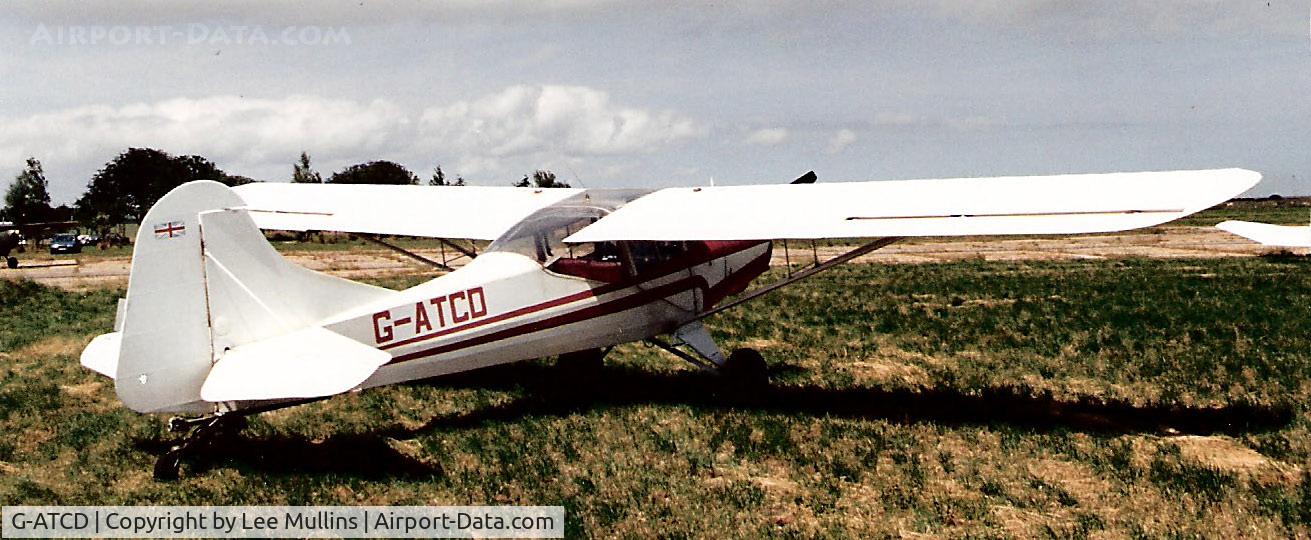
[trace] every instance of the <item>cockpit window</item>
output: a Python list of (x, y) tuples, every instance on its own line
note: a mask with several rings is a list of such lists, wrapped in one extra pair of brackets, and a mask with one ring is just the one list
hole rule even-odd
[(670, 262), (688, 252), (690, 246), (685, 242), (630, 241), (625, 242), (565, 243), (564, 239), (603, 218), (624, 204), (647, 193), (639, 190), (591, 190), (538, 211), (526, 218), (490, 245), (488, 251), (513, 252), (532, 258), (553, 272), (602, 282), (618, 282), (630, 276), (662, 271)]
[(560, 257), (570, 257), (595, 249), (589, 244), (567, 244), (562, 241), (567, 237), (598, 220), (610, 212), (600, 208), (577, 206), (553, 206), (535, 213), (518, 224), (490, 246), (487, 251), (510, 252), (517, 253), (533, 258), (541, 263), (546, 264)]
[(558, 273), (602, 281), (618, 281), (625, 275), (618, 246), (613, 243), (579, 243), (566, 244), (563, 240), (609, 214), (626, 203), (649, 192), (645, 190), (591, 190), (537, 211), (509, 230), (488, 247), (488, 251), (511, 252), (529, 257)]

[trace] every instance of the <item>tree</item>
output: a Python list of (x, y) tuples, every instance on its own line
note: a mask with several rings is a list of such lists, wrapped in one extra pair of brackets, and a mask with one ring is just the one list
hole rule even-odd
[(518, 182), (512, 185), (516, 187), (558, 188), (570, 188), (569, 184), (559, 181), (554, 173), (548, 170), (537, 170), (532, 173), (531, 177), (527, 174)]
[(430, 186), (465, 186), (466, 183), (462, 176), (457, 175), (457, 179), (453, 182), (448, 182), (446, 175), (439, 165), (434, 170), (428, 184)]
[(138, 222), (155, 202), (170, 190), (184, 183), (195, 180), (215, 180), (232, 186), (250, 182), (250, 178), (228, 175), (207, 159), (193, 155), (175, 157), (157, 149), (143, 148), (131, 148), (117, 156), (94, 174), (83, 195), (77, 200), (75, 214), (80, 221), (99, 231), (108, 230), (111, 226), (128, 222)]
[(404, 167), (393, 162), (383, 160), (354, 165), (333, 174), (327, 183), (342, 184), (379, 184), (402, 185), (418, 185), (419, 181), (418, 177)]
[(41, 163), (35, 157), (31, 157), (26, 160), (26, 168), (16, 176), (13, 182), (6, 191), (4, 213), (7, 219), (19, 223), (30, 223), (46, 221), (50, 219), (53, 211), (50, 205), (51, 200), (48, 191), (48, 183), (45, 177)]
[(428, 183), (429, 186), (444, 186), (448, 185), (445, 174), (439, 165), (436, 166)]
[(307, 153), (303, 151), (300, 156), (299, 162), (293, 165), (292, 183), (323, 183), (321, 175), (312, 169), (310, 162), (310, 158)]
[(74, 219), (74, 209), (66, 204), (61, 204), (60, 206), (53, 208), (49, 216), (48, 221), (70, 221)]

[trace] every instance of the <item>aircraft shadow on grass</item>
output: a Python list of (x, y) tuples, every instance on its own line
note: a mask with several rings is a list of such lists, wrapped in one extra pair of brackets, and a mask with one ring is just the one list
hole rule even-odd
[[(338, 434), (321, 441), (315, 441), (302, 435), (286, 434), (252, 436), (241, 434), (222, 438), (199, 450), (194, 459), (189, 460), (189, 471), (198, 472), (227, 464), (263, 474), (292, 476), (305, 475), (342, 475), (365, 479), (421, 479), (440, 476), (443, 472), (439, 464), (429, 463), (405, 454), (388, 444), (385, 438), (371, 433), (359, 434)], [(163, 454), (173, 442), (165, 440), (144, 438), (134, 440), (137, 449), (153, 455)]]
[[(1066, 430), (1114, 435), (1131, 433), (1238, 434), (1277, 430), (1289, 424), (1296, 415), (1291, 405), (1264, 406), (1240, 403), (1223, 407), (1190, 407), (1175, 405), (1137, 406), (1129, 403), (1088, 398), (1072, 401), (1034, 394), (1022, 388), (996, 387), (967, 392), (944, 387), (915, 390), (868, 388), (831, 389), (814, 386), (737, 386), (714, 375), (697, 372), (655, 373), (634, 368), (610, 366), (593, 371), (564, 369), (540, 363), (525, 363), (487, 368), (412, 384), (449, 388), (499, 389), (521, 392), (522, 398), (460, 414), (436, 416), (417, 428), (390, 426), (366, 433), (334, 435), (318, 443), (300, 435), (241, 436), (212, 450), (215, 459), (271, 474), (338, 474), (369, 478), (419, 478), (442, 474), (440, 466), (406, 455), (387, 443), (387, 439), (407, 440), (435, 431), (467, 429), (491, 423), (510, 422), (528, 416), (566, 416), (596, 409), (655, 404), (684, 405), (700, 411), (739, 410), (815, 416), (879, 419), (901, 424), (930, 423), (948, 426), (1010, 425), (1039, 432)], [(137, 442), (145, 450), (161, 454), (167, 444), (158, 440)], [(777, 365), (771, 374), (776, 376), (797, 368)]]

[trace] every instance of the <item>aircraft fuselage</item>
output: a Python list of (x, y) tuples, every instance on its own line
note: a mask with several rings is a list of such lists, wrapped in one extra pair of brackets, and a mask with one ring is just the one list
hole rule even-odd
[(393, 297), (348, 311), (325, 322), (326, 328), (393, 355), (391, 360), (360, 386), (364, 388), (437, 376), (487, 366), (619, 344), (671, 332), (727, 296), (739, 292), (768, 268), (771, 246), (770, 242), (704, 242), (682, 257), (645, 269), (635, 269), (610, 282), (558, 273), (528, 257), (514, 253), (485, 253), (461, 269), (398, 293)]

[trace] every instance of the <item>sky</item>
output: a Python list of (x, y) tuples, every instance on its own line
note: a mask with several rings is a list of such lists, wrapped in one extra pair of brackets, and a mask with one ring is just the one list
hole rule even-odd
[(185, 1), (5, 2), (0, 24), (0, 186), (14, 178), (30, 155), (43, 162), (55, 203), (72, 203), (103, 164), (131, 146), (206, 156), (228, 172), (267, 181), (287, 181), (302, 150), (325, 177), (351, 164), (380, 159), (398, 161), (426, 180), (435, 165), (476, 185), (507, 185), (535, 169), (546, 168), (578, 187), (648, 187), (785, 182), (814, 169), (821, 182), (1235, 167), (1259, 170), (1266, 178), (1249, 196), (1311, 194), (1311, 1), (1036, 0), (955, 2), (935, 0), (700, 2), (631, 2), (595, 0), (489, 1)]

